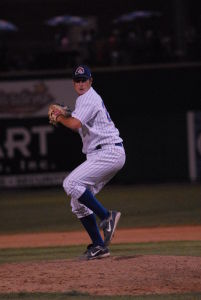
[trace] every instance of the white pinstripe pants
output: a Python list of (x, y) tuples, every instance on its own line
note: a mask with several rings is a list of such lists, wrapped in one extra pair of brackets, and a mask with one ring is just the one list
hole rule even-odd
[(102, 189), (105, 184), (111, 180), (114, 176), (123, 166), (125, 162), (125, 152), (123, 147), (112, 145), (105, 145), (102, 149), (96, 150), (91, 153), (87, 155), (86, 161), (84, 162), (75, 169), (64, 179), (63, 184), (64, 189), (67, 195), (71, 197), (71, 202), (72, 212), (79, 218), (84, 217), (93, 213), (92, 211), (83, 204), (81, 204), (78, 200), (87, 188), (95, 195)]

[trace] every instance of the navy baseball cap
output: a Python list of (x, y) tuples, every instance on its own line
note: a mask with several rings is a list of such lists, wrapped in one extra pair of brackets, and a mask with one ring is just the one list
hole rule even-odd
[(91, 72), (88, 66), (84, 65), (80, 65), (76, 67), (73, 72), (73, 79), (81, 78), (90, 79), (92, 77)]

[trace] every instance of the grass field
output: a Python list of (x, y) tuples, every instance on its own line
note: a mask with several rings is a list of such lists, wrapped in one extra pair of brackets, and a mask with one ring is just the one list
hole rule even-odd
[[(201, 256), (201, 241), (179, 241), (177, 242), (172, 242), (143, 243), (127, 244), (114, 244), (109, 247), (113, 256), (122, 256), (145, 255), (162, 255), (195, 256)], [(0, 249), (0, 264), (5, 263), (17, 262), (32, 261), (48, 260), (73, 259), (77, 258), (79, 255), (85, 251), (86, 245), (80, 245), (78, 246), (47, 247), (29, 248), (22, 248)]]
[[(164, 184), (160, 185), (110, 186), (105, 188), (97, 197), (104, 204), (109, 208), (122, 211), (122, 216), (119, 228), (140, 227), (169, 226), (174, 225), (196, 225), (201, 224), (201, 185), (195, 184)], [(69, 201), (61, 188), (50, 188), (52, 189), (21, 190), (1, 191), (0, 198), (0, 234), (38, 232), (78, 230), (81, 229), (80, 224), (71, 212)], [(201, 256), (201, 241), (181, 242), (176, 242), (141, 243), (129, 244), (117, 244), (111, 245), (111, 249), (112, 255), (122, 255), (126, 256), (137, 255), (145, 255), (149, 254), (156, 255), (170, 255)], [(195, 293), (179, 295), (174, 294), (168, 295), (124, 296), (102, 297), (96, 296), (96, 297), (72, 291), (67, 293), (20, 293), (0, 294), (0, 299), (6, 300), (8, 299), (17, 300), (21, 299), (28, 300), (64, 299), (89, 300), (93, 299), (102, 300), (132, 300), (196, 300), (201, 299), (201, 293)], [(0, 249), (0, 264), (12, 262), (33, 261), (62, 259), (75, 257), (84, 250), (85, 245), (78, 246), (14, 249)]]
[(0, 299), (3, 300), (17, 300), (21, 299), (26, 300), (80, 300), (176, 300), (200, 300), (201, 298), (201, 294), (196, 293), (192, 294), (178, 295), (173, 294), (169, 295), (158, 295), (150, 296), (152, 295), (144, 296), (112, 296), (90, 296), (86, 294), (80, 294), (75, 291), (73, 291), (69, 293), (61, 293), (63, 294), (57, 293), (44, 294), (42, 293), (30, 293), (29, 295), (24, 293), (16, 294), (10, 294), (8, 295), (4, 294), (0, 295)]
[(16, 294), (10, 294), (8, 295), (4, 294), (0, 295), (0, 299), (3, 300), (17, 300), (21, 299), (26, 300), (80, 300), (176, 300), (200, 300), (201, 298), (201, 294), (196, 293), (192, 294), (178, 295), (173, 294), (169, 295), (158, 295), (150, 296), (152, 295), (144, 296), (112, 296), (90, 296), (86, 294), (80, 294), (75, 291), (73, 291), (69, 293), (61, 293), (63, 294), (57, 293), (44, 294), (42, 293), (30, 293), (29, 295), (24, 293)]
[[(121, 221), (119, 225), (120, 228), (133, 227), (168, 226), (168, 225), (201, 224), (201, 185), (185, 184), (164, 184), (162, 185), (148, 185), (126, 186), (110, 186), (105, 188), (97, 197), (106, 207), (113, 209), (120, 210), (122, 213)], [(66, 196), (62, 188), (56, 189), (44, 189), (9, 191), (1, 191), (0, 202), (0, 234), (23, 232), (39, 232), (71, 230), (80, 230), (80, 224), (72, 213), (69, 200)]]

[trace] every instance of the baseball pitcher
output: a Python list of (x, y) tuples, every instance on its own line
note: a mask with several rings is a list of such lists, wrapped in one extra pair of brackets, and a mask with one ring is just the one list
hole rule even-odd
[[(109, 210), (100, 203), (95, 196), (114, 175), (124, 166), (125, 160), (125, 152), (122, 139), (110, 116), (100, 95), (93, 89), (92, 84), (93, 79), (89, 67), (85, 65), (80, 65), (73, 70), (73, 82), (74, 88), (79, 97), (76, 100), (75, 108), (72, 113), (65, 107), (54, 104), (50, 105), (48, 113), (50, 123), (54, 125), (59, 123), (79, 133), (82, 140), (83, 146), (82, 151), (86, 156), (86, 160), (69, 174), (65, 179), (63, 183), (64, 190), (71, 199), (72, 212), (76, 215), (83, 225), (89, 236), (92, 242), (87, 248), (82, 258), (88, 260), (108, 257), (110, 254), (108, 247), (114, 235), (121, 213), (116, 211)], [(100, 220), (100, 228), (103, 230), (104, 240), (102, 239), (96, 219), (96, 215)]]

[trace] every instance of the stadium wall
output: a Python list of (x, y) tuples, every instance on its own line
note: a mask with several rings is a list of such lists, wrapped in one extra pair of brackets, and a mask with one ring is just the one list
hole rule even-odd
[[(124, 141), (127, 157), (127, 161), (121, 172), (113, 179), (111, 183), (126, 184), (157, 182), (174, 182), (190, 180), (189, 173), (188, 139), (187, 130), (187, 111), (199, 111), (199, 101), (201, 93), (201, 86), (199, 82), (200, 66), (188, 65), (178, 66), (139, 67), (122, 69), (93, 69), (94, 79), (94, 87), (102, 96), (113, 120), (117, 126)], [(72, 88), (69, 70), (64, 72), (18, 74), (13, 74), (6, 77), (1, 75), (0, 88), (0, 187), (57, 185), (61, 183), (63, 178), (77, 165), (85, 159), (81, 152), (81, 142), (78, 135), (63, 127), (53, 128), (48, 124), (47, 113), (48, 104), (55, 101), (65, 103), (74, 108), (75, 95)]]

